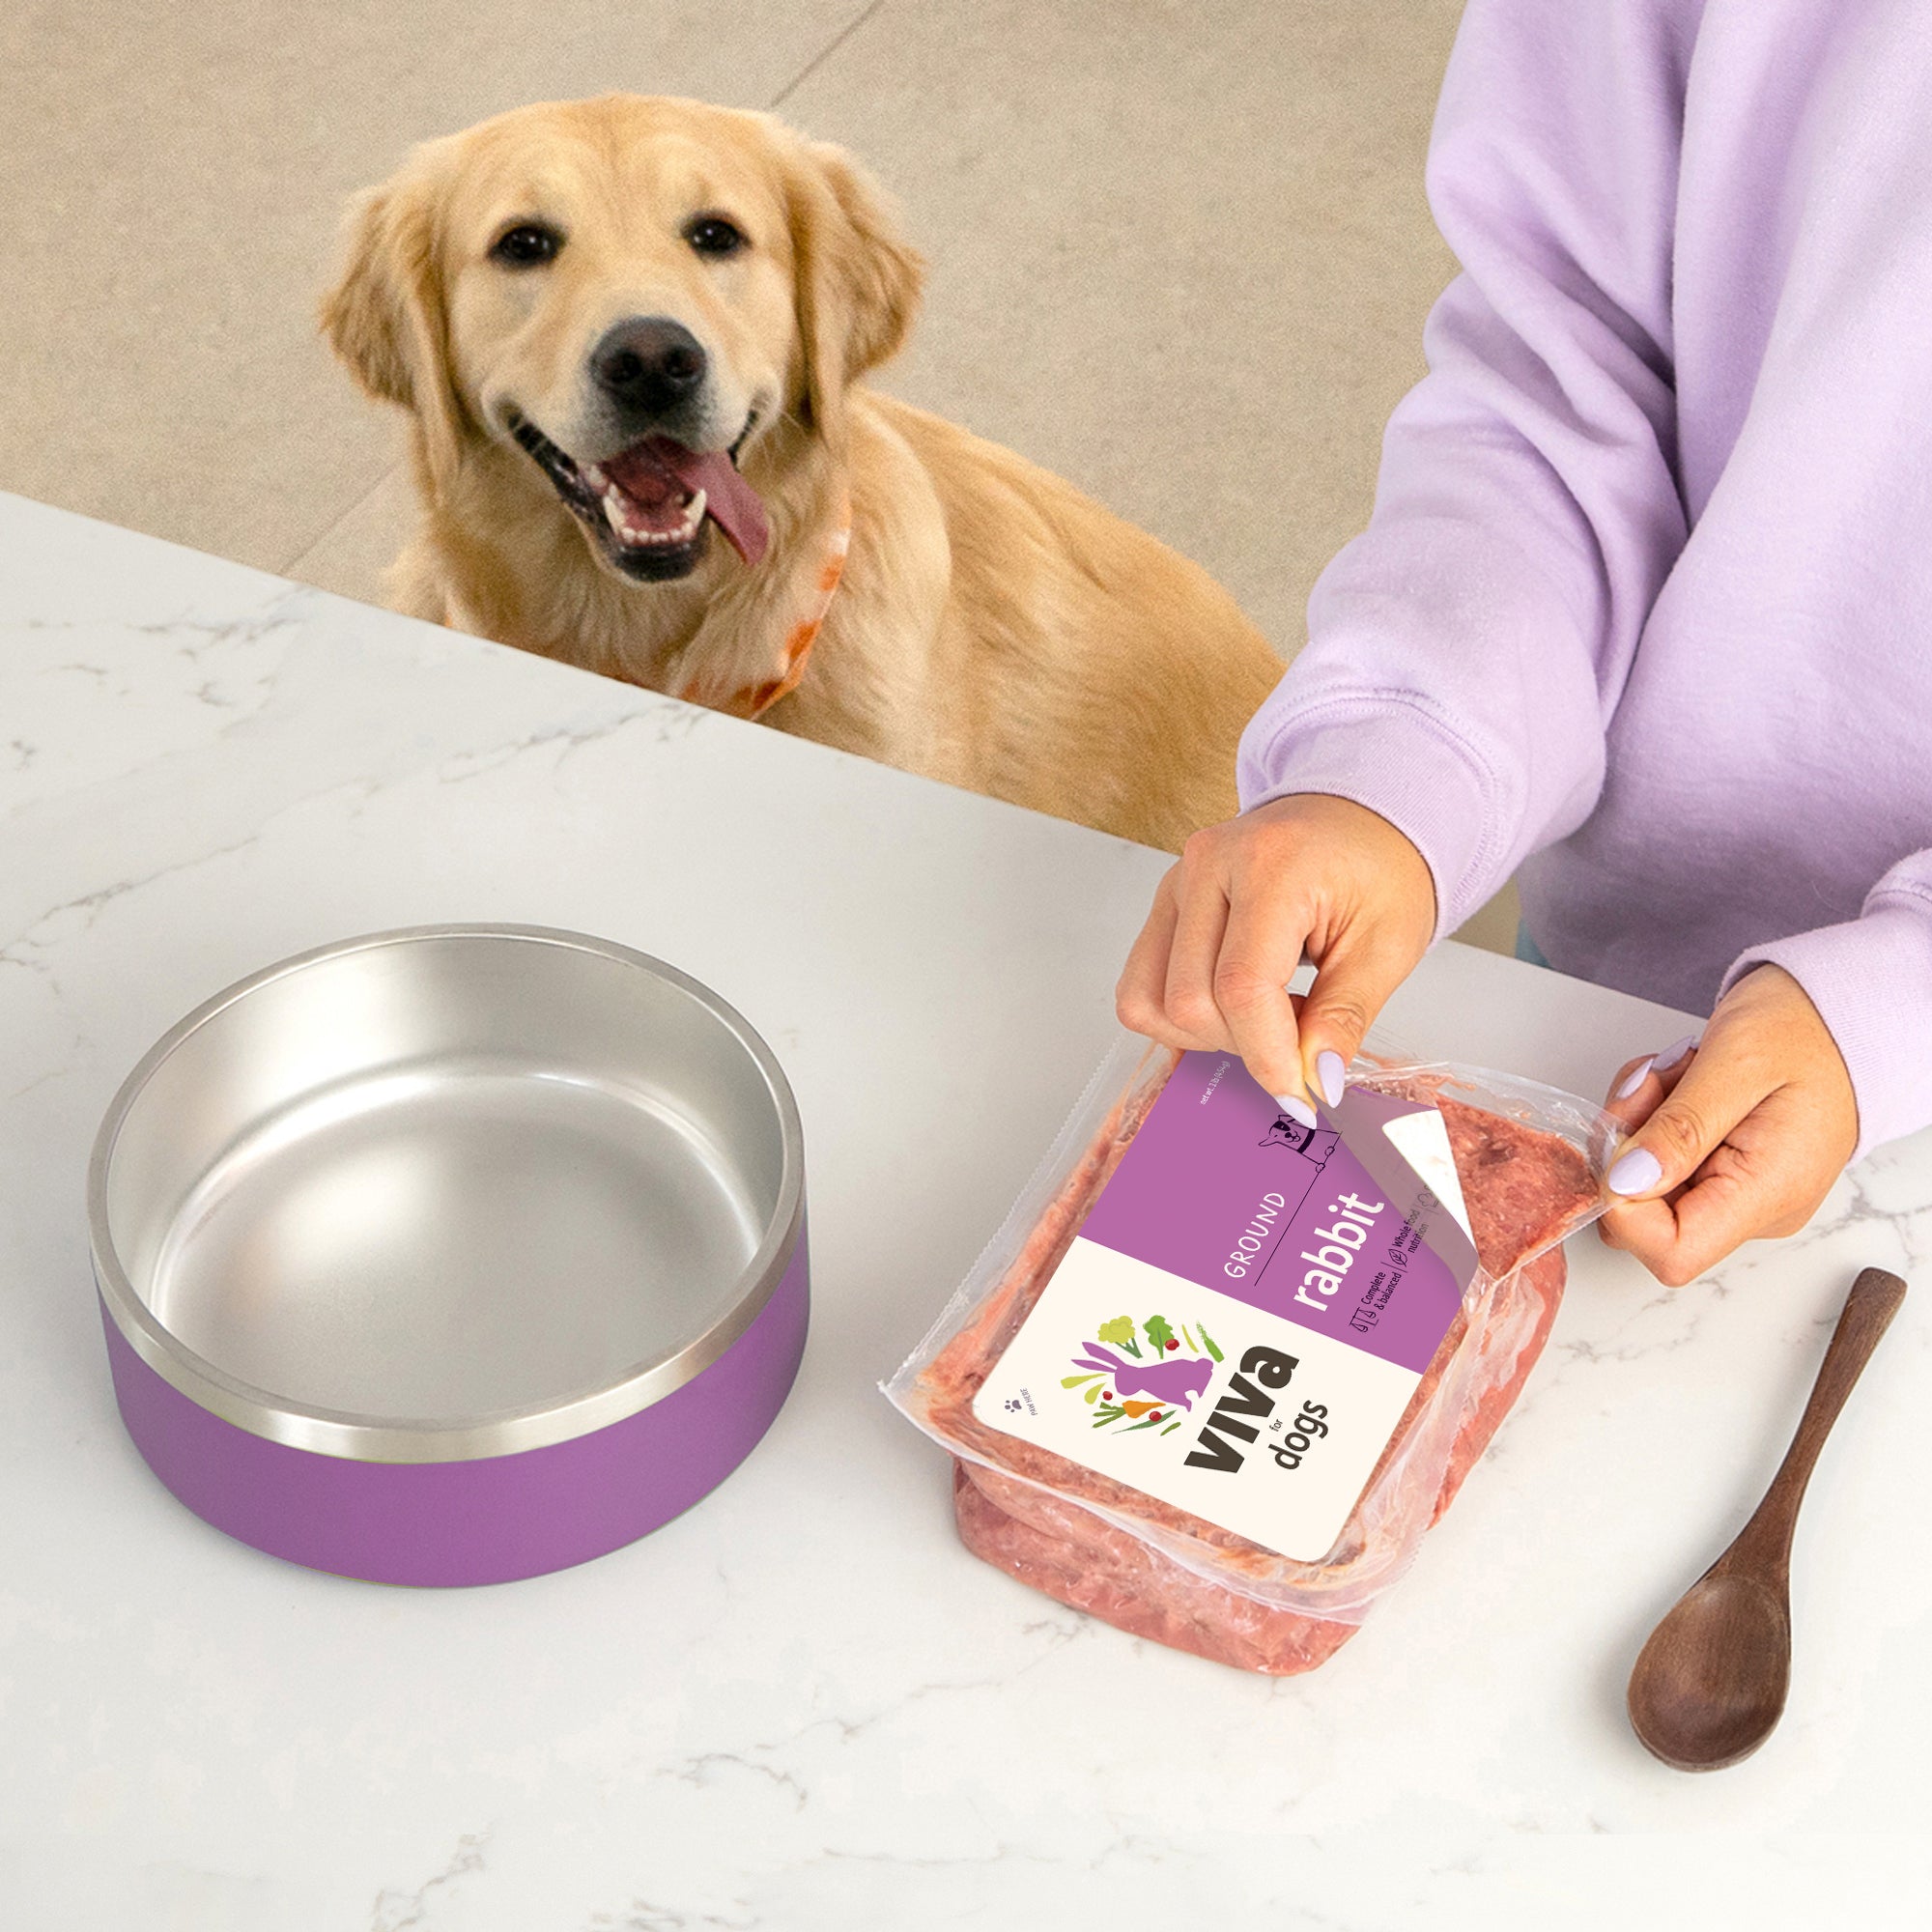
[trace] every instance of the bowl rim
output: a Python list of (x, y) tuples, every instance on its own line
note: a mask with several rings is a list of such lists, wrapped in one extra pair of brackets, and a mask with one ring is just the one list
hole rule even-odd
[[(86, 1200), (93, 1271), (103, 1310), (142, 1361), (198, 1406), (249, 1433), (298, 1450), (376, 1463), (446, 1463), (515, 1454), (578, 1438), (634, 1416), (702, 1374), (747, 1331), (777, 1292), (803, 1241), (805, 1211), (803, 1128), (790, 1084), (767, 1043), (735, 1008), (693, 977), (651, 955), (595, 936), (562, 928), (519, 923), (454, 923), (387, 929), (335, 941), (282, 959), (225, 987), (178, 1021), (144, 1055), (119, 1087), (96, 1133), (88, 1169)], [(690, 996), (733, 1037), (765, 1081), (781, 1126), (781, 1165), (777, 1202), (760, 1241), (719, 1318), (668, 1356), (639, 1362), (593, 1386), (514, 1408), (457, 1418), (396, 1418), (298, 1403), (235, 1377), (182, 1342), (136, 1293), (116, 1252), (107, 1216), (107, 1187), (114, 1152), (130, 1109), (155, 1073), (189, 1037), (231, 1007), (268, 985), (345, 955), (390, 947), (466, 939), (526, 942), (587, 952), (649, 974)]]

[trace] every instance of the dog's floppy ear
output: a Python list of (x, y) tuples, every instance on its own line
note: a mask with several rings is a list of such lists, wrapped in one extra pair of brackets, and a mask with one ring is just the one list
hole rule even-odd
[(829, 144), (797, 140), (791, 161), (789, 201), (803, 361), (805, 418), (824, 436), (837, 432), (844, 390), (851, 382), (891, 357), (901, 346), (917, 313), (924, 269), (922, 258), (899, 235), (895, 214), (879, 188), (842, 150)]
[(334, 350), (372, 397), (405, 407), (414, 417), (432, 487), (439, 489), (453, 473), (459, 461), (464, 412), (451, 382), (445, 314), (437, 259), (438, 179), (427, 155), (421, 153), (394, 180), (358, 197), (349, 210), (347, 263), (340, 279), (322, 303), (320, 326)]

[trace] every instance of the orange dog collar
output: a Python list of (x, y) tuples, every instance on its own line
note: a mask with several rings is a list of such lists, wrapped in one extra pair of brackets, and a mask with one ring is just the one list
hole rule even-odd
[(837, 593), (850, 547), (852, 519), (849, 492), (841, 497), (835, 526), (817, 579), (812, 605), (787, 635), (780, 676), (760, 684), (742, 688), (716, 707), (741, 719), (755, 720), (798, 688), (804, 676), (810, 652)]

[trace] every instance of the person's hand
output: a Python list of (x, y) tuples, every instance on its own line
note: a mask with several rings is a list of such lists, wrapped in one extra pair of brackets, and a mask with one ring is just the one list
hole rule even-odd
[(1764, 964), (1742, 978), (1722, 999), (1701, 1037), (1622, 1069), (1607, 1109), (1632, 1131), (1609, 1172), (1607, 1186), (1619, 1203), (1599, 1223), (1604, 1240), (1635, 1256), (1665, 1286), (1685, 1286), (1749, 1238), (1793, 1235), (1807, 1223), (1857, 1148), (1857, 1103), (1844, 1061), (1819, 1014), (1798, 982), (1780, 968)]
[[(1125, 1026), (1174, 1047), (1237, 1052), (1259, 1083), (1291, 1116), (1313, 1127), (1316, 1116), (1306, 1097), (1319, 1088), (1331, 1104), (1340, 1098), (1346, 1068), (1380, 1007), (1426, 952), (1436, 924), (1433, 875), (1414, 843), (1377, 812), (1335, 796), (1293, 795), (1194, 835), (1163, 880), (1118, 985), (1117, 1009)], [(1319, 970), (1306, 1001), (1292, 1001), (1285, 986), (1306, 952)]]

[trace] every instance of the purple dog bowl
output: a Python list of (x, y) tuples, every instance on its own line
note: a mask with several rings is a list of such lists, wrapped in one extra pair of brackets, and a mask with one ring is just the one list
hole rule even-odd
[(88, 1179), (92, 1250), (116, 1393), (130, 1436), (165, 1486), (205, 1520), (255, 1548), (317, 1569), (391, 1583), (452, 1585), (508, 1580), (581, 1563), (646, 1534), (704, 1496), (751, 1452), (784, 1402), (804, 1349), (809, 1300), (802, 1135), (794, 1099), (776, 1059), (739, 1014), (687, 976), (643, 955), (580, 934), (511, 926), (420, 928), (347, 941), (272, 967), (219, 995), (173, 1029), (131, 1073), (102, 1122)]

